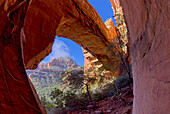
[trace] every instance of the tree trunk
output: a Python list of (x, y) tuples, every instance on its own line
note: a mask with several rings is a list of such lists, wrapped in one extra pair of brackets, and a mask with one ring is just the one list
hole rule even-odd
[(90, 102), (94, 103), (93, 102), (91, 95), (89, 91), (89, 87), (88, 84), (84, 84), (86, 85), (86, 88)]

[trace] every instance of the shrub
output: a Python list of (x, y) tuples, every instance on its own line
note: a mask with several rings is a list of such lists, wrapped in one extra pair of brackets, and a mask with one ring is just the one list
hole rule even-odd
[(117, 89), (120, 89), (127, 86), (128, 85), (130, 81), (128, 76), (125, 76), (123, 75), (119, 77), (115, 80), (114, 79), (114, 83)]

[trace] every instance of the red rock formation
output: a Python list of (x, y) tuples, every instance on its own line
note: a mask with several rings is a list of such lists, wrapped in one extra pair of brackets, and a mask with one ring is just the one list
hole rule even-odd
[(67, 57), (62, 57), (58, 58), (56, 60), (56, 58), (52, 60), (52, 61), (48, 63), (48, 67), (55, 66), (63, 67), (64, 69), (64, 67), (67, 68), (72, 67), (76, 68), (77, 66), (77, 68), (81, 66), (76, 65), (78, 64), (74, 62), (71, 58)]
[[(62, 37), (68, 38), (74, 41), (89, 51), (94, 53), (96, 55), (102, 54), (107, 55), (106, 49), (109, 42), (108, 43), (108, 39), (110, 36), (108, 30), (102, 21), (99, 15), (98, 14), (90, 4), (85, 0), (81, 0), (77, 1), (78, 0), (64, 1), (53, 1), (55, 0), (42, 1), (32, 0), (32, 1), (27, 12), (26, 20), (24, 28), (25, 31), (26, 41), (24, 53), (26, 68), (35, 68), (40, 61), (48, 54), (50, 53), (52, 42), (53, 44), (53, 39), (55, 35)], [(35, 27), (32, 26), (34, 25)]]
[[(92, 6), (85, 0), (39, 0), (40, 1), (34, 0), (29, 4), (29, 0), (0, 0), (0, 52), (0, 89), (0, 111), (3, 113), (46, 113), (39, 100), (34, 88), (28, 78), (25, 71), (25, 67), (31, 69), (36, 68), (37, 64), (47, 55), (50, 53), (55, 34), (56, 35), (68, 38), (76, 42), (100, 60), (103, 65), (107, 65), (112, 60), (106, 50), (109, 44), (109, 39), (111, 39), (111, 35), (99, 16)], [(170, 111), (169, 107), (170, 105), (170, 88), (170, 76), (169, 51), (170, 49), (168, 35), (169, 25), (169, 4), (168, 0), (157, 0), (153, 1), (139, 0), (121, 0), (121, 4), (123, 8), (125, 17), (127, 24), (131, 41), (132, 58), (134, 81), (134, 107), (133, 114), (141, 114), (145, 113), (154, 114), (156, 113), (161, 114), (165, 114)], [(119, 0), (111, 0), (115, 2)]]
[(23, 59), (23, 43), (24, 39), (23, 32), (23, 26), (26, 12), (29, 4), (29, 0), (21, 1), (23, 0), (5, 0), (7, 1), (1, 0), (0, 3), (0, 56), (0, 113), (6, 114), (13, 113), (46, 113), (45, 109), (43, 107), (40, 102), (35, 90), (32, 84), (28, 78), (25, 69)]
[[(117, 77), (119, 72), (115, 72), (120, 68), (117, 69), (111, 67), (117, 64), (119, 64), (119, 62), (111, 65), (110, 63), (113, 61), (115, 61), (114, 55), (111, 55), (112, 52), (116, 53), (118, 52), (114, 50), (116, 49), (113, 49), (109, 51), (107, 51), (108, 55), (109, 56), (99, 55), (95, 56), (93, 55), (85, 49), (83, 49), (84, 57), (85, 55), (84, 65), (84, 69), (86, 72), (89, 68), (92, 68), (93, 70), (89, 72), (89, 70), (87, 73), (89, 73), (93, 76), (96, 76), (100, 71), (100, 74), (107, 76), (112, 76)], [(105, 23), (106, 27), (109, 29), (109, 33), (111, 37), (108, 38), (109, 43), (115, 43), (114, 39), (118, 39), (116, 38), (120, 35), (118, 30), (117, 29), (114, 25), (112, 19), (108, 19)], [(100, 70), (102, 69), (103, 71), (101, 72)], [(86, 73), (85, 71), (85, 75)]]
[(23, 113), (27, 112), (32, 113), (46, 113), (44, 109), (40, 103), (39, 99), (31, 82), (29, 81), (24, 68), (34, 69), (41, 60), (51, 52), (51, 49), (55, 35), (56, 35), (68, 38), (74, 41), (83, 47), (90, 52), (95, 56), (99, 57), (104, 65), (106, 62), (102, 59), (104, 55), (105, 59), (108, 55), (106, 50), (109, 43), (108, 39), (111, 37), (109, 32), (98, 14), (90, 4), (85, 0), (72, 0), (68, 1), (64, 0), (60, 1), (49, 0), (45, 0), (41, 1), (33, 0), (29, 3), (29, 0), (22, 1), (20, 0), (0, 0), (0, 20), (1, 24), (0, 29), (0, 52), (1, 56), (0, 61), (0, 77), (1, 75), (0, 84), (1, 92), (0, 101), (0, 108), (1, 112), (6, 113), (10, 112), (19, 113)]
[[(40, 1), (33, 0), (31, 3), (27, 12), (26, 20), (24, 28), (25, 31), (26, 41), (24, 53), (24, 60), (27, 68), (29, 69), (36, 68), (38, 63), (48, 54), (50, 53), (51, 49), (52, 42), (55, 35), (68, 38), (74, 41), (85, 49), (89, 52), (95, 57), (103, 64), (107, 66), (109, 61), (114, 61), (114, 60), (107, 51), (109, 43), (110, 43), (113, 36), (111, 35), (117, 35), (114, 33), (112, 33), (108, 30), (98, 14), (90, 4), (85, 0), (79, 1), (73, 0), (68, 2), (66, 1), (61, 1), (55, 2), (52, 0), (48, 1), (48, 3), (45, 1), (38, 2)], [(33, 25), (37, 25), (35, 27), (31, 26)], [(69, 10), (72, 9), (72, 11)]]
[[(129, 32), (129, 36), (131, 41), (132, 63), (133, 74), (134, 84), (134, 95), (133, 114), (168, 114), (170, 111), (170, 107), (169, 109), (170, 103), (170, 69), (169, 71), (170, 66), (169, 62), (170, 60), (170, 56), (169, 52), (170, 48), (170, 39), (167, 37), (170, 36), (169, 31), (169, 15), (170, 11), (169, 2), (168, 0), (161, 1), (163, 0), (120, 0), (120, 4), (122, 5)], [(120, 6), (116, 4), (119, 0), (110, 0), (113, 6), (113, 10)]]
[(114, 25), (114, 24), (111, 18), (109, 19), (105, 22), (106, 27), (108, 28), (111, 35), (111, 39), (110, 37), (109, 42), (113, 42), (113, 39), (119, 36), (119, 35), (118, 31)]

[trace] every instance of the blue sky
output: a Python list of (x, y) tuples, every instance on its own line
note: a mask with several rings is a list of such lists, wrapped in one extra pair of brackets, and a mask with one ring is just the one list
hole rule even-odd
[(113, 13), (112, 6), (109, 0), (88, 0), (91, 5), (93, 6), (100, 16), (102, 19), (104, 23), (107, 19), (112, 18), (112, 19), (114, 23), (115, 26), (116, 24), (116, 23), (113, 17)]
[(52, 53), (51, 53), (40, 63), (47, 63), (51, 61), (55, 58), (64, 57), (69, 57), (73, 59), (78, 65), (83, 66), (84, 66), (84, 58), (81, 46), (80, 46), (73, 41), (69, 39), (66, 38), (58, 37), (56, 35), (52, 49)]
[[(68, 39), (64, 38), (60, 37), (62, 38), (56, 36), (55, 39), (52, 49), (52, 53), (47, 56), (41, 63), (47, 63), (51, 61), (52, 59), (62, 57), (69, 57), (73, 59), (78, 65), (83, 66), (84, 66), (84, 57), (82, 52), (82, 48), (79, 45), (72, 41)], [(112, 18), (112, 20), (114, 20), (113, 15), (112, 7), (110, 2), (108, 1), (110, 0), (88, 0), (90, 4), (94, 7), (101, 17), (104, 23), (107, 20), (105, 19)], [(115, 21), (113, 21), (115, 25), (116, 25)]]

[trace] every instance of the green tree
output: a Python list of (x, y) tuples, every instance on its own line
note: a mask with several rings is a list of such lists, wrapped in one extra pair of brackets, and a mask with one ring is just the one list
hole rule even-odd
[(47, 111), (47, 112), (51, 110), (54, 106), (53, 104), (48, 101), (45, 95), (43, 95), (40, 99), (40, 100), (42, 104), (45, 108)]
[(90, 102), (93, 102), (93, 100), (91, 96), (91, 94), (89, 89), (90, 87), (88, 86), (92, 83), (94, 83), (95, 79), (90, 77), (84, 77), (84, 71), (81, 70), (77, 72), (65, 72), (65, 77), (62, 78), (63, 84), (63, 88), (66, 89), (66, 87), (71, 89), (72, 91), (77, 92), (80, 94), (81, 94), (81, 90), (85, 88), (87, 92), (88, 96)]

